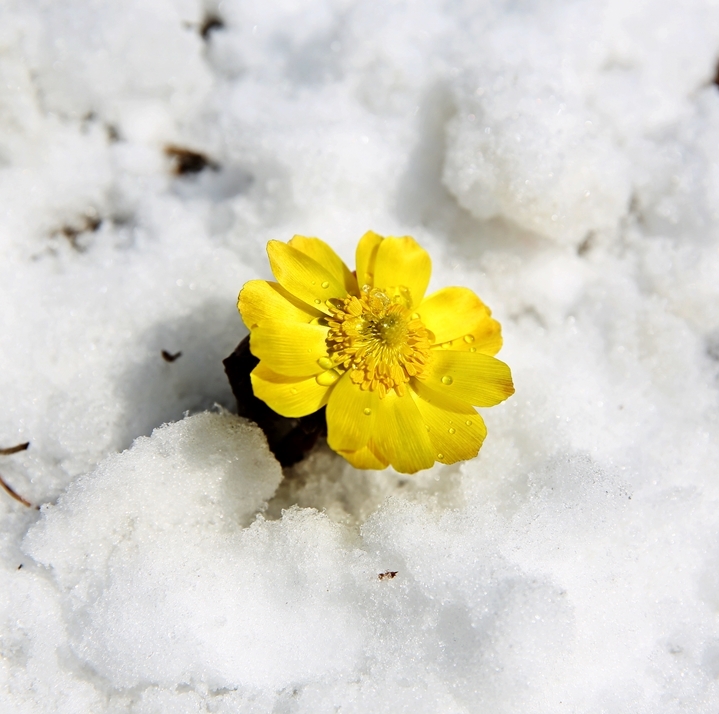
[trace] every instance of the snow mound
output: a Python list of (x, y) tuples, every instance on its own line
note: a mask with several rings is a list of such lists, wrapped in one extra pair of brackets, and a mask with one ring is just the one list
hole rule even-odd
[(337, 527), (313, 510), (296, 511), (277, 522), (253, 520), (280, 483), (281, 472), (257, 428), (232, 415), (204, 413), (156, 430), (151, 437), (139, 438), (130, 450), (104, 461), (95, 472), (76, 481), (55, 507), (45, 507), (42, 520), (25, 537), (25, 551), (49, 570), (76, 625), (67, 624), (73, 655), (116, 688), (131, 688), (150, 683), (172, 687), (175, 683), (199, 681), (214, 689), (253, 686), (281, 687), (295, 680), (347, 668), (354, 661), (361, 629), (341, 596), (348, 577), (341, 564), (347, 545)]

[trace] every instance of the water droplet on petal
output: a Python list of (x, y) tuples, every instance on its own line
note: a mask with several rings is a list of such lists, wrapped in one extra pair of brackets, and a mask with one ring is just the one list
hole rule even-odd
[(463, 337), (464, 341), (469, 344), (470, 343), (474, 342), (475, 339), (473, 335), (469, 334), (468, 334)]
[(292, 387), (290, 390), (293, 395), (298, 393), (298, 389), (296, 387)]
[(451, 427), (448, 430), (449, 434), (453, 434), (455, 433), (455, 429)]
[(416, 312), (412, 314), (411, 317), (413, 320), (420, 319), (420, 314)]
[(453, 379), (450, 375), (446, 375), (441, 378), (441, 382), (445, 385), (449, 386), (453, 383)]
[(369, 416), (372, 414), (372, 410), (369, 408), (367, 407), (363, 409), (363, 414), (367, 416)]
[(322, 369), (327, 370), (333, 368), (334, 364), (330, 358), (326, 357), (322, 357), (318, 360), (318, 364)]
[(316, 376), (316, 381), (319, 385), (324, 386), (330, 386), (338, 380), (340, 376), (336, 370), (333, 369), (323, 372)]
[(437, 459), (440, 460), (441, 460), (445, 457), (444, 456), (442, 453), (438, 453), (437, 455)]
[(321, 300), (317, 299), (315, 299), (314, 302), (315, 304), (319, 305), (321, 304)]
[(466, 420), (465, 423), (467, 426), (471, 426), (472, 425), (472, 421), (470, 420)]
[(324, 289), (330, 288), (329, 287), (330, 283), (327, 281), (325, 281), (321, 283), (321, 287)]
[(469, 351), (472, 353), (475, 353), (476, 352), (476, 348), (474, 347), (470, 347)]

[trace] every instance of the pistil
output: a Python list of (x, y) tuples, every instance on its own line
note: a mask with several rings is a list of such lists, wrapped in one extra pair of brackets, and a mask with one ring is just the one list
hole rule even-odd
[[(385, 291), (364, 286), (359, 297), (349, 296), (330, 308), (332, 315), (328, 320), (329, 332), (327, 338), (328, 353), (338, 372), (350, 372), (350, 378), (364, 390), (377, 391), (381, 399), (393, 388), (401, 397), (411, 377), (421, 377), (430, 358), (431, 336), (419, 318), (411, 314), (407, 306), (407, 290), (402, 288), (390, 291)], [(397, 296), (393, 299), (389, 297), (388, 292)]]

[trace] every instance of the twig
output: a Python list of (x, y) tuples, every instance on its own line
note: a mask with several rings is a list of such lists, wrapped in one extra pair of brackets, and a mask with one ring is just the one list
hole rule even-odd
[[(7, 484), (2, 475), (0, 475), (0, 486), (13, 498), (27, 507), (33, 508), (32, 504), (19, 494), (11, 487)], [(11, 455), (28, 449), (30, 442), (25, 442), (12, 447), (0, 449), (0, 455)]]
[(12, 447), (0, 449), (0, 455), (9, 455), (17, 453), (28, 449), (30, 442), (26, 442)]
[(21, 503), (27, 507), (32, 508), (32, 504), (20, 495), (5, 482), (4, 478), (0, 474), (0, 486), (13, 498)]

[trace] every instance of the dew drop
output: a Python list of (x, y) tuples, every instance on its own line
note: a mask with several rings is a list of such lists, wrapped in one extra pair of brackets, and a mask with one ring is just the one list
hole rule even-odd
[(420, 314), (416, 312), (411, 315), (411, 319), (415, 320), (420, 319)]
[(437, 455), (437, 459), (440, 460), (441, 460), (445, 457), (444, 456), (442, 453), (438, 453)]
[(472, 421), (470, 420), (466, 420), (465, 423), (467, 426), (471, 426), (472, 425)]
[(450, 375), (446, 375), (441, 378), (441, 382), (445, 385), (450, 385), (453, 383), (453, 379)]
[(368, 407), (367, 407), (363, 409), (363, 411), (364, 415), (369, 416), (372, 414), (372, 410)]
[(451, 427), (448, 430), (449, 434), (453, 434), (455, 433), (455, 429)]
[(298, 389), (296, 387), (292, 387), (290, 390), (292, 394), (296, 394), (298, 393)]
[(321, 287), (324, 289), (330, 288), (329, 287), (330, 283), (327, 281), (325, 281), (321, 283)]
[(475, 353), (476, 352), (476, 348), (474, 347), (470, 347), (469, 351), (472, 353)]
[(322, 357), (318, 360), (318, 364), (322, 369), (327, 370), (333, 368), (334, 364), (330, 358), (326, 357)]
[(473, 335), (469, 334), (468, 334), (463, 337), (464, 341), (469, 344), (470, 343), (474, 342), (475, 339)]
[(319, 305), (321, 304), (321, 300), (317, 299), (315, 299), (314, 302), (315, 304)]
[(339, 373), (333, 369), (323, 372), (316, 376), (316, 381), (319, 385), (324, 386), (330, 386), (336, 382), (339, 378)]

